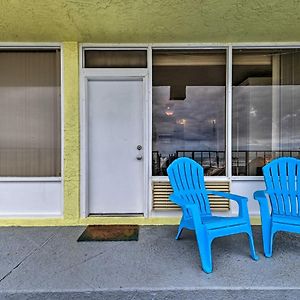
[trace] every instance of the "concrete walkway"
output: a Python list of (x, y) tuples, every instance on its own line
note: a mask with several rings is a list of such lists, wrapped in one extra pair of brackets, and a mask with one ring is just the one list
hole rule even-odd
[(275, 240), (273, 259), (266, 259), (262, 254), (260, 227), (253, 228), (257, 251), (261, 258), (257, 263), (249, 257), (248, 241), (245, 235), (237, 235), (215, 240), (213, 244), (213, 257), (214, 269), (212, 274), (206, 274), (201, 270), (197, 246), (193, 232), (184, 231), (181, 241), (175, 241), (176, 226), (146, 226), (140, 228), (139, 242), (76, 242), (85, 227), (78, 227), (0, 228), (0, 299), (143, 299), (238, 299), (300, 299), (300, 235), (279, 233)]

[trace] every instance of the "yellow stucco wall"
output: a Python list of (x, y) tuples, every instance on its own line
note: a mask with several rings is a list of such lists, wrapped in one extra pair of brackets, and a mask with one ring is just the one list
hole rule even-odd
[(266, 42), (299, 41), (300, 24), (299, 20), (300, 2), (295, 0), (195, 0), (49, 0), (2, 0), (0, 4), (0, 41), (34, 41), (57, 42), (67, 41), (113, 43), (131, 43), (202, 42)]
[(79, 209), (80, 205), (80, 149), (79, 110), (80, 112), (79, 103), (79, 54), (78, 43), (74, 42), (65, 42), (63, 45), (63, 60), (64, 68), (63, 66), (64, 101), (64, 171), (63, 169), (64, 177), (64, 217), (66, 221), (71, 221), (78, 220), (80, 211)]

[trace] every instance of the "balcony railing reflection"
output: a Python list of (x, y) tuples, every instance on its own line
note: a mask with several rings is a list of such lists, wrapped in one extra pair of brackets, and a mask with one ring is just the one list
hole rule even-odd
[(177, 150), (176, 152), (167, 156), (163, 156), (157, 151), (153, 151), (152, 156), (152, 168), (153, 176), (166, 176), (167, 174), (166, 170), (169, 165), (177, 158), (182, 157), (188, 157), (193, 159), (202, 165), (204, 169), (206, 176), (225, 176), (225, 151), (197, 151)]
[[(226, 162), (225, 155), (225, 151), (197, 151), (179, 150), (174, 153), (167, 156), (163, 156), (157, 151), (153, 151), (152, 156), (152, 176), (167, 176), (166, 168), (172, 163), (172, 161), (179, 157), (189, 157), (200, 163), (203, 166), (206, 176), (226, 176), (225, 169)], [(232, 151), (232, 175), (237, 176), (262, 176), (262, 167), (271, 160), (278, 157), (286, 156), (300, 158), (300, 150), (265, 151)]]
[(274, 151), (270, 150), (264, 151), (256, 150), (258, 151), (232, 151), (232, 174), (235, 176), (263, 176), (262, 167), (272, 160), (279, 157), (291, 157), (300, 158), (300, 150), (286, 150)]

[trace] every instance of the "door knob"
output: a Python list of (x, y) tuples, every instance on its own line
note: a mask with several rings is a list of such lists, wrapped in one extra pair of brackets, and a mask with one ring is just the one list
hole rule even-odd
[(137, 160), (142, 160), (143, 156), (142, 158), (142, 155), (138, 154), (136, 157)]
[(142, 145), (138, 145), (137, 148), (137, 150), (142, 150)]

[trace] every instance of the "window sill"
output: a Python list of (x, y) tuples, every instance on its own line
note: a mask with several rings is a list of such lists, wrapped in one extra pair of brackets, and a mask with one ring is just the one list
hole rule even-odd
[[(223, 176), (204, 176), (204, 180), (207, 181), (215, 182), (216, 181), (229, 181), (229, 177)], [(152, 181), (157, 182), (169, 182), (169, 180), (168, 176), (152, 176)]]
[[(211, 182), (218, 181), (230, 181), (228, 180), (237, 181), (264, 181), (264, 177), (262, 176), (232, 176), (231, 178), (224, 176), (205, 176), (204, 179), (206, 181), (213, 181)], [(157, 182), (167, 182), (169, 181), (168, 176), (152, 176), (152, 181)]]
[(0, 177), (0, 182), (60, 182), (62, 181), (62, 177)]
[(264, 177), (262, 176), (232, 176), (231, 180), (232, 179), (234, 181), (264, 181)]

